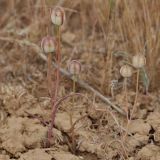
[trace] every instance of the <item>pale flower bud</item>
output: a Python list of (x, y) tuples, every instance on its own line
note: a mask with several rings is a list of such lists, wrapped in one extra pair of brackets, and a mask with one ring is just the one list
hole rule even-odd
[(79, 75), (81, 71), (81, 63), (80, 62), (76, 60), (73, 60), (69, 63), (68, 68), (69, 72), (73, 75)]
[(41, 42), (41, 47), (44, 53), (54, 53), (56, 49), (56, 43), (54, 38), (50, 36), (47, 36), (43, 38)]
[(120, 70), (120, 74), (125, 78), (128, 78), (132, 76), (132, 68), (128, 65), (123, 65)]
[(143, 67), (146, 63), (146, 59), (144, 55), (138, 54), (134, 56), (133, 55), (132, 63), (134, 67), (138, 69)]
[(52, 23), (55, 25), (60, 26), (64, 24), (65, 18), (65, 13), (63, 9), (64, 8), (58, 7), (56, 7), (56, 8), (52, 10), (51, 17)]

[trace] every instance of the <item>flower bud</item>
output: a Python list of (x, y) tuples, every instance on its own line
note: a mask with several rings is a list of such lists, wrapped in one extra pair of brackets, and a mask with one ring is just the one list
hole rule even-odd
[(81, 71), (81, 63), (80, 62), (76, 60), (73, 60), (69, 63), (68, 68), (69, 72), (73, 75), (79, 75)]
[(65, 18), (65, 13), (63, 9), (64, 8), (58, 7), (56, 7), (56, 8), (52, 10), (51, 17), (52, 23), (55, 25), (60, 26), (64, 24)]
[(41, 47), (44, 53), (54, 53), (56, 49), (56, 43), (53, 37), (49, 36), (47, 36), (43, 38), (41, 43)]
[(146, 59), (144, 55), (138, 54), (134, 56), (133, 55), (132, 63), (134, 67), (138, 69), (143, 67), (146, 63)]
[(132, 76), (132, 68), (131, 67), (127, 65), (123, 65), (120, 70), (120, 74), (125, 78), (128, 78)]

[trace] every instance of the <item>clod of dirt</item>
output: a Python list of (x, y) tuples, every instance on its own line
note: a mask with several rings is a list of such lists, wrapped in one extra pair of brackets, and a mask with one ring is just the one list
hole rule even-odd
[(135, 147), (140, 147), (148, 143), (149, 137), (145, 135), (135, 134), (134, 136), (130, 137), (127, 138), (127, 150), (131, 153), (137, 148)]
[(68, 152), (62, 151), (56, 151), (55, 153), (54, 151), (53, 158), (53, 159), (58, 160), (67, 160), (65, 159), (70, 160), (82, 160), (82, 158), (76, 156)]
[(10, 160), (9, 156), (7, 155), (0, 155), (0, 160)]
[(160, 158), (160, 151), (159, 147), (152, 144), (150, 144), (144, 147), (139, 151), (136, 159), (139, 160), (159, 160)]
[(106, 138), (106, 139), (101, 137), (99, 134), (99, 136), (95, 133), (90, 131), (81, 129), (81, 131), (80, 129), (78, 133), (79, 135), (79, 136), (77, 140), (77, 145), (78, 145), (77, 147), (79, 151), (84, 152), (91, 153), (95, 155), (99, 158), (103, 158), (105, 159), (106, 157), (110, 159), (111, 159), (118, 154), (117, 153), (114, 149), (113, 149), (108, 146), (108, 144), (112, 141), (114, 140), (109, 136), (105, 136)]
[(70, 160), (82, 160), (82, 158), (76, 156), (68, 152), (63, 151), (61, 150), (53, 151), (52, 153), (48, 153), (47, 150), (43, 149), (33, 149), (35, 150), (30, 150), (27, 152), (23, 154), (21, 154), (19, 159), (17, 160), (54, 160), (52, 159), (57, 160), (67, 160), (65, 159)]
[(32, 95), (31, 96), (25, 88), (20, 85), (12, 85), (8, 84), (8, 85), (3, 84), (4, 85), (1, 85), (0, 92), (0, 94), (1, 92), (0, 97), (3, 101), (3, 103), (5, 110), (9, 113), (13, 115), (17, 114), (16, 112), (22, 107), (26, 107), (26, 105), (32, 107), (34, 106), (32, 105), (36, 103), (36, 97), (35, 99)]
[[(28, 116), (28, 114), (26, 114), (29, 113), (29, 114), (33, 115), (37, 115), (46, 121), (48, 121), (50, 117), (50, 112), (49, 111), (45, 109), (44, 105), (42, 105), (42, 106), (37, 103), (33, 106), (34, 105), (29, 106), (31, 105), (26, 105), (22, 107), (17, 111), (17, 115), (20, 116)], [(28, 112), (26, 113), (25, 110), (26, 111)]]
[(157, 142), (160, 146), (160, 127), (157, 127), (154, 134), (154, 141)]
[[(19, 118), (13, 116), (10, 118), (8, 118), (7, 124), (4, 124), (0, 129), (0, 139), (2, 142), (1, 147), (6, 150), (10, 153), (16, 155), (20, 152), (26, 151), (26, 148), (32, 148), (41, 147), (41, 144), (43, 140), (45, 140), (48, 128), (41, 125), (38, 120), (33, 119), (23, 118), (19, 117)], [(54, 129), (55, 140), (59, 141), (63, 141), (63, 137), (60, 131)]]
[(52, 156), (45, 152), (45, 150), (41, 149), (33, 149), (35, 150), (30, 150), (27, 152), (23, 154), (21, 154), (20, 158), (17, 160), (52, 160)]
[[(58, 129), (65, 132), (68, 132), (69, 129), (71, 129), (71, 127), (69, 115), (67, 112), (63, 112), (59, 113), (57, 112), (55, 120), (55, 124)], [(73, 123), (81, 117), (81, 115), (79, 114), (74, 114), (73, 117)]]
[(133, 135), (129, 137), (127, 137), (127, 148), (130, 153), (131, 153), (135, 150), (136, 150), (137, 147), (140, 147), (146, 145), (148, 143), (149, 137), (148, 135), (150, 130), (151, 130), (151, 126), (147, 123), (146, 123), (141, 119), (137, 119), (132, 121), (131, 122), (129, 125), (128, 129), (129, 133), (132, 133)]
[(13, 118), (9, 118), (6, 125), (3, 125), (0, 129), (0, 138), (2, 142), (1, 147), (6, 150), (10, 153), (12, 154), (16, 154), (17, 152), (21, 152), (25, 151), (24, 142), (24, 140), (22, 134), (23, 127), (22, 122), (23, 118), (19, 118), (11, 117)]
[[(28, 119), (24, 122), (23, 123), (24, 127), (25, 127), (23, 132), (24, 144), (26, 148), (30, 148), (41, 147), (43, 141), (44, 143), (47, 137), (47, 135), (48, 127), (41, 126), (43, 125), (39, 123), (39, 120), (32, 119)], [(54, 128), (53, 129), (54, 138), (52, 143), (58, 143), (63, 142), (63, 138), (62, 133), (58, 130)]]
[(147, 118), (147, 123), (149, 123), (153, 128), (155, 130), (160, 127), (160, 113), (158, 112), (152, 112), (152, 114), (151, 112)]
[[(96, 106), (96, 110), (94, 107), (89, 107), (88, 110), (88, 115), (93, 119), (99, 119), (103, 114), (106, 109), (106, 105), (102, 104), (104, 103), (96, 104), (97, 103), (93, 104)], [(100, 111), (101, 110), (103, 111)]]
[(145, 123), (142, 119), (138, 119), (136, 120), (132, 120), (129, 126), (129, 129), (128, 129), (130, 133), (134, 133), (133, 134), (137, 133), (143, 135), (147, 135), (149, 132), (151, 128), (151, 126), (147, 123)]
[[(77, 143), (77, 147), (80, 151), (85, 152), (94, 153), (92, 154), (100, 155), (100, 156), (104, 154), (102, 148), (101, 149), (102, 143), (103, 142), (99, 141), (100, 139), (96, 134), (91, 132), (87, 130), (83, 127), (82, 121), (80, 121), (76, 126), (74, 130), (74, 133), (76, 137), (79, 137), (76, 139)], [(68, 131), (71, 127), (70, 124), (69, 115), (65, 112), (61, 112), (63, 113), (58, 113), (56, 114), (55, 125), (61, 130), (67, 133), (68, 135)], [(73, 115), (73, 122), (74, 122), (82, 116), (78, 114), (78, 113)], [(85, 123), (88, 123), (86, 119)]]
[(7, 117), (7, 113), (5, 111), (1, 110), (0, 111), (0, 125), (1, 125), (6, 121)]
[(41, 143), (44, 138), (45, 138), (47, 131), (47, 127), (43, 127), (41, 124), (40, 125), (38, 120), (26, 119), (27, 120), (23, 122), (24, 128), (23, 132), (24, 146), (28, 148), (30, 148), (41, 147)]
[(50, 100), (48, 99), (44, 99), (40, 101), (28, 92), (23, 86), (19, 85), (13, 85), (7, 84), (9, 85), (2, 85), (0, 89), (0, 100), (1, 98), (5, 109), (9, 114), (19, 116), (26, 116), (28, 115), (24, 112), (26, 111), (34, 115), (35, 114), (40, 116), (44, 118), (42, 119), (48, 120), (50, 117), (50, 112), (47, 110), (50, 103)]
[(102, 142), (99, 142), (97, 138), (98, 138), (95, 134), (88, 131), (83, 131), (82, 133), (82, 131), (78, 134), (80, 134), (79, 137), (78, 141), (77, 139), (79, 146), (79, 150), (83, 152), (88, 152), (92, 153), (99, 154), (101, 155), (103, 151), (101, 147), (102, 146)]
[(146, 117), (147, 113), (147, 109), (141, 109), (137, 110), (136, 116), (133, 116), (140, 119), (144, 119)]

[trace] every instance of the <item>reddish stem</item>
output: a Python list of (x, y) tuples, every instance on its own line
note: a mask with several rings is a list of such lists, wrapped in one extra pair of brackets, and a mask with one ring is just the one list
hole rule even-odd
[(60, 69), (61, 57), (60, 42), (60, 27), (58, 27), (57, 36), (57, 48), (56, 59), (58, 68), (56, 70), (56, 80), (55, 93), (54, 97), (55, 101), (56, 101), (58, 94), (59, 89), (60, 77)]
[(56, 70), (56, 75), (55, 84), (53, 96), (50, 98), (52, 98), (51, 103), (52, 108), (51, 119), (51, 124), (48, 131), (48, 141), (47, 145), (49, 148), (50, 144), (52, 135), (52, 131), (54, 124), (56, 113), (57, 107), (55, 102), (57, 101), (59, 88), (60, 80), (60, 69), (61, 57), (60, 42), (60, 27), (58, 27), (57, 38), (57, 49), (56, 56), (56, 60), (58, 67)]
[[(72, 94), (65, 96), (61, 98), (55, 102), (56, 101), (51, 101), (53, 102), (52, 105), (54, 104), (54, 107), (52, 109), (52, 118), (51, 116), (52, 120), (51, 118), (51, 124), (48, 131), (48, 140), (46, 145), (47, 145), (48, 148), (50, 145), (52, 134), (52, 129), (54, 125), (55, 118), (56, 112), (58, 108), (58, 107), (62, 102), (70, 97), (75, 96), (81, 96), (85, 98), (89, 101), (89, 99), (83, 95), (79, 93), (75, 93), (73, 94)], [(71, 127), (73, 130), (73, 126), (76, 124), (72, 124), (74, 125)]]
[(51, 92), (52, 92), (51, 88), (52, 84), (51, 74), (52, 76), (51, 72), (52, 60), (52, 55), (50, 52), (48, 55), (48, 64), (47, 77), (48, 85), (47, 83), (48, 87), (48, 91), (51, 98)]

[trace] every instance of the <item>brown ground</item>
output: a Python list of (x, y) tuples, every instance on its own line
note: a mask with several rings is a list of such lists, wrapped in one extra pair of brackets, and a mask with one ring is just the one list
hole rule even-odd
[[(17, 0), (13, 3), (8, 0), (0, 1), (0, 41), (0, 133), (0, 160), (99, 160), (160, 160), (160, 110), (159, 91), (154, 89), (154, 84), (147, 95), (143, 93), (145, 88), (140, 81), (140, 91), (135, 113), (132, 120), (127, 129), (127, 119), (114, 110), (108, 110), (108, 105), (98, 98), (92, 93), (77, 84), (77, 92), (85, 95), (88, 99), (78, 96), (75, 97), (75, 104), (70, 97), (60, 105), (57, 112), (53, 132), (52, 144), (50, 148), (45, 148), (48, 127), (50, 120), (51, 112), (50, 99), (47, 92), (47, 84), (46, 75), (47, 65), (38, 54), (33, 47), (21, 44), (25, 40), (40, 46), (40, 41), (46, 34), (47, 26), (52, 34), (49, 16), (48, 15), (49, 9), (44, 9), (44, 1), (21, 0), (21, 2)], [(107, 33), (107, 47), (104, 41), (104, 34), (98, 20), (98, 25), (93, 29), (94, 22), (93, 7), (91, 12), (87, 12), (91, 4), (89, 0), (81, 4), (79, 0), (74, 1), (62, 1), (62, 5), (66, 6), (67, 22), (62, 31), (62, 67), (66, 69), (70, 59), (78, 59), (82, 64), (82, 73), (80, 77), (89, 84), (111, 100), (111, 101), (122, 109), (125, 109), (126, 104), (124, 101), (124, 97), (122, 84), (123, 80), (119, 73), (119, 68), (122, 64), (122, 57), (108, 57), (109, 52), (123, 49), (129, 51), (135, 51), (134, 45), (119, 41), (117, 30), (112, 30), (110, 37)], [(60, 97), (67, 95), (72, 92), (72, 81), (62, 75), (61, 86), (59, 92)], [(131, 109), (134, 103), (135, 91), (135, 82), (134, 77), (129, 80), (128, 89), (128, 103)], [(74, 130), (74, 144), (70, 142), (72, 137), (69, 114), (72, 107), (73, 113), (73, 121), (80, 119), (76, 124)], [(113, 99), (107, 89), (108, 84), (115, 79), (119, 81), (114, 91), (116, 97)], [(106, 71), (105, 67), (109, 69), (111, 58), (113, 61), (111, 68), (111, 72)], [(47, 1), (47, 6), (53, 6), (53, 2)], [(154, 78), (149, 75), (154, 83), (157, 76), (156, 74)], [(77, 13), (67, 8), (71, 8), (78, 11)], [(123, 4), (119, 10), (123, 10)], [(108, 28), (110, 31), (111, 24)], [(54, 1), (54, 4), (58, 3)]]

